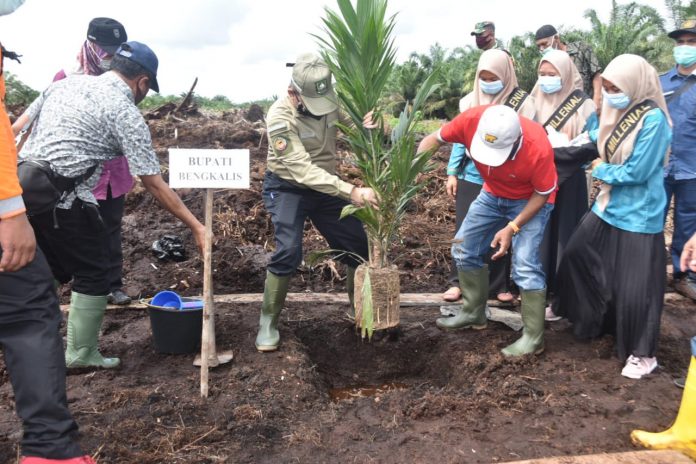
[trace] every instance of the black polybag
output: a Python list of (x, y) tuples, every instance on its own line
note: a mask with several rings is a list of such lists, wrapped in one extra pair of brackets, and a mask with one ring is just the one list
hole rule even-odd
[(559, 186), (572, 175), (588, 163), (597, 158), (599, 154), (595, 143), (587, 143), (579, 146), (574, 146), (558, 147), (554, 148), (554, 159), (558, 175), (558, 184)]
[(186, 260), (186, 252), (184, 246), (180, 237), (173, 235), (164, 235), (158, 240), (154, 241), (151, 248), (153, 252), (158, 259), (163, 261), (170, 260), (178, 262)]

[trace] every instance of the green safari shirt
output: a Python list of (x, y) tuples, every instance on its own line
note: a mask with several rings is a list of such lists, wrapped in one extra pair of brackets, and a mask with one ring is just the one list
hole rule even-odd
[(287, 96), (276, 101), (269, 110), (266, 119), (269, 143), (267, 159), (267, 169), (279, 177), (300, 187), (307, 188), (349, 200), (353, 185), (340, 179), (336, 174), (337, 156), (336, 157), (337, 122), (347, 125), (348, 121), (338, 110), (318, 118), (300, 114)]

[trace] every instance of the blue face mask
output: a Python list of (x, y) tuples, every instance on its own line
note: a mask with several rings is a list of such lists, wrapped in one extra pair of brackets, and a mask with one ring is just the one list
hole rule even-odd
[(540, 88), (544, 93), (549, 94), (555, 93), (561, 90), (562, 86), (562, 82), (560, 76), (539, 76), (538, 80)]
[(610, 107), (621, 110), (625, 109), (629, 106), (630, 102), (630, 98), (624, 93), (608, 93), (603, 89), (602, 91), (603, 97)]
[(673, 48), (673, 55), (676, 63), (680, 65), (685, 67), (689, 67), (696, 63), (696, 47), (689, 45), (680, 45)]
[(13, 12), (20, 6), (24, 3), (24, 0), (0, 0), (0, 16), (9, 14)]
[(479, 79), (479, 86), (482, 92), (486, 94), (493, 95), (498, 94), (504, 87), (504, 85), (500, 79), (495, 81), (489, 82)]

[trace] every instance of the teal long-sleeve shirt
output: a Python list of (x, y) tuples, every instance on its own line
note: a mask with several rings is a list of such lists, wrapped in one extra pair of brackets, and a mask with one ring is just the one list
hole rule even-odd
[[(631, 232), (655, 234), (663, 231), (664, 223), (664, 209), (667, 201), (663, 183), (664, 155), (671, 142), (672, 131), (664, 114), (660, 109), (654, 109), (646, 114), (643, 124), (635, 140), (631, 156), (622, 164), (603, 163), (595, 168), (592, 173), (593, 177), (612, 186), (606, 207), (602, 211), (597, 201), (592, 209), (601, 219), (615, 227)], [(589, 136), (596, 141), (597, 131), (592, 131)]]
[(468, 157), (466, 153), (466, 149), (463, 144), (455, 143), (452, 148), (447, 168), (447, 175), (456, 175), (460, 180), (464, 180), (481, 185), (483, 185), (484, 182), (475, 165)]

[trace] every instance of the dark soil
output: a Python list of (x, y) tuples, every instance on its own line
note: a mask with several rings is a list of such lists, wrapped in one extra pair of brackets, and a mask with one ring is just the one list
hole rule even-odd
[[(103, 326), (102, 351), (123, 361), (119, 370), (69, 373), (67, 398), (81, 429), (81, 444), (102, 463), (130, 463), (345, 462), (369, 463), (438, 462), (487, 463), (548, 456), (631, 450), (629, 434), (633, 428), (664, 429), (674, 418), (683, 392), (672, 385), (673, 378), (684, 374), (689, 358), (688, 338), (696, 334), (696, 316), (692, 303), (672, 298), (665, 305), (658, 359), (662, 367), (648, 378), (636, 382), (622, 377), (610, 336), (590, 342), (577, 342), (564, 322), (547, 325), (545, 354), (508, 361), (498, 351), (520, 335), (495, 322), (480, 332), (441, 332), (434, 324), (438, 308), (402, 308), (400, 330), (364, 341), (357, 336), (344, 306), (288, 304), (281, 318), (282, 347), (275, 353), (259, 354), (253, 346), (258, 320), (258, 305), (217, 305), (217, 348), (234, 351), (234, 361), (211, 370), (209, 399), (199, 398), (199, 370), (192, 366), (193, 355), (165, 355), (155, 352), (147, 312), (134, 309), (108, 310)], [(217, 191), (215, 209), (214, 281), (216, 293), (262, 292), (266, 260), (273, 247), (272, 228), (260, 198), (266, 143), (260, 140), (263, 122), (249, 123), (237, 111), (215, 118), (200, 115), (179, 121), (172, 118), (149, 120), (157, 150), (165, 166), (167, 147), (250, 148), (252, 156), (252, 188), (247, 191)], [(124, 228), (125, 282), (129, 295), (147, 297), (161, 289), (173, 289), (186, 296), (202, 293), (202, 265), (187, 229), (163, 211), (140, 186), (128, 196)], [(446, 287), (455, 205), (444, 196), (444, 151), (435, 157), (440, 168), (430, 175), (427, 190), (414, 204), (402, 232), (403, 239), (393, 252), (401, 272), (402, 292), (439, 292)], [(0, 371), (0, 462), (15, 462), (20, 424), (13, 412), (12, 391), (3, 367)], [(303, 265), (292, 282), (292, 291), (343, 292), (340, 267), (330, 259), (312, 267)], [(149, 250), (151, 243), (165, 234), (181, 235), (191, 257), (180, 263), (158, 261)], [(201, 191), (179, 191), (185, 203), (202, 218), (203, 195)], [(326, 249), (326, 243), (308, 223), (304, 243), (305, 251)], [(340, 169), (345, 178), (354, 179), (355, 171), (344, 161)]]

